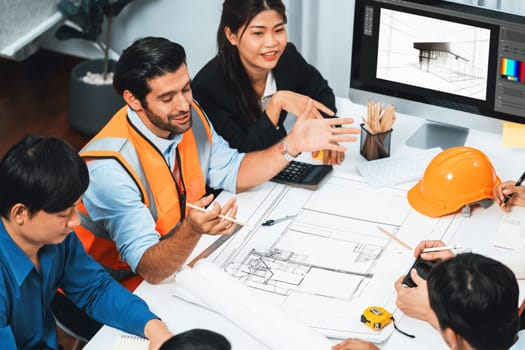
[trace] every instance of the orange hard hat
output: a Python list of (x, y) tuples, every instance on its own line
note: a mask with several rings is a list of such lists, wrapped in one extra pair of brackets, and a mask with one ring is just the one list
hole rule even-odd
[(493, 191), (496, 186), (501, 183), (488, 157), (478, 149), (462, 146), (447, 149), (441, 152), (433, 158), (427, 167), (422, 179), (408, 191), (408, 200), (411, 206), (420, 213), (432, 217), (438, 217), (457, 212), (463, 207), (486, 199), (493, 200)]

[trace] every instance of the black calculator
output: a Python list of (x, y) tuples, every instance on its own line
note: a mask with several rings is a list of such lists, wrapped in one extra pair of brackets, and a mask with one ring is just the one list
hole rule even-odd
[(323, 179), (333, 170), (333, 166), (329, 165), (312, 164), (298, 161), (291, 161), (282, 171), (272, 178), (272, 181), (287, 184), (291, 186), (300, 187), (315, 190)]

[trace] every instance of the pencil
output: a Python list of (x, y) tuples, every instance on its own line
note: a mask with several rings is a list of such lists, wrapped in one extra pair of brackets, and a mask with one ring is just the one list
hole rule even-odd
[[(513, 193), (510, 193), (504, 197), (504, 199), (500, 205), (501, 208), (505, 207), (513, 195)], [(516, 181), (515, 186), (520, 186), (525, 179), (525, 172), (523, 172), (519, 179)]]
[(409, 245), (404, 242), (388, 231), (382, 227), (381, 226), (377, 226), (378, 229), (392, 239), (404, 247), (409, 250), (413, 250)]
[[(227, 216), (220, 214), (219, 213), (219, 218), (226, 220), (239, 225), (242, 226), (246, 226), (246, 223)], [(195, 209), (202, 212), (207, 212), (207, 210), (190, 203), (186, 203), (186, 206), (190, 208)]]
[(436, 252), (448, 250), (453, 250), (462, 249), (462, 247), (460, 246), (439, 246), (441, 247), (436, 247), (426, 248), (422, 251), (423, 253)]

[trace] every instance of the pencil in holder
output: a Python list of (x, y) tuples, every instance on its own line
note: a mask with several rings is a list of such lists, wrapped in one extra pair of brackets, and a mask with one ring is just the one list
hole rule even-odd
[(360, 149), (360, 153), (365, 159), (369, 160), (373, 160), (388, 157), (390, 156), (391, 137), (393, 129), (390, 129), (389, 131), (373, 134), (366, 128), (364, 122), (359, 126), (361, 126)]

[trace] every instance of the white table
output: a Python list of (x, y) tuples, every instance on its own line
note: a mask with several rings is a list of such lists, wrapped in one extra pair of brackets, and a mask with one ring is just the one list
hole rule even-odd
[[(135, 293), (143, 298), (155, 313), (159, 315), (169, 326), (172, 331), (177, 333), (194, 328), (210, 329), (225, 335), (233, 345), (233, 349), (265, 349), (266, 347), (227, 319), (213, 312), (173, 297), (171, 292), (175, 282), (173, 278), (155, 286), (145, 282), (140, 285)], [(509, 149), (502, 146), (501, 135), (477, 130), (470, 130), (466, 145), (478, 148), (488, 155), (501, 179), (506, 180), (513, 179), (521, 174), (525, 153), (525, 149)], [(476, 252), (491, 255), (498, 251), (492, 244), (496, 232), (501, 219), (502, 212), (497, 206), (493, 206), (481, 213), (477, 213), (475, 220), (465, 220), (458, 233), (450, 243), (470, 247)], [(448, 349), (438, 332), (426, 323), (403, 316), (398, 324), (399, 328), (416, 335), (414, 340), (394, 331), (389, 339), (379, 346), (383, 349), (420, 349), (424, 346), (426, 350)], [(404, 142), (424, 121), (423, 119), (404, 115), (398, 115), (398, 120), (394, 126), (391, 147), (391, 156), (418, 151), (416, 149), (406, 146)], [(85, 350), (107, 349), (113, 346), (116, 338), (121, 332), (105, 325), (86, 346)], [(335, 173), (356, 174), (355, 163), (366, 161), (359, 155), (359, 141), (348, 145), (345, 162), (335, 168)], [(365, 106), (351, 104), (347, 99), (338, 99), (339, 116), (355, 117), (357, 126), (365, 111)], [(525, 282), (520, 282), (522, 298), (525, 290)], [(242, 209), (242, 198), (251, 194), (246, 193), (240, 196), (239, 205)], [(208, 245), (208, 241), (198, 246), (196, 251)]]

